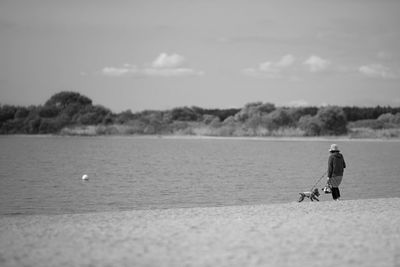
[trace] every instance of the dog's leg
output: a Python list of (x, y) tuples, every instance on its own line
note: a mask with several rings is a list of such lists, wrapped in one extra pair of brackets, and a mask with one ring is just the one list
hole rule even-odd
[(316, 197), (317, 196), (313, 194), (313, 195), (310, 196), (310, 198), (313, 202), (313, 200), (319, 201), (320, 200)]

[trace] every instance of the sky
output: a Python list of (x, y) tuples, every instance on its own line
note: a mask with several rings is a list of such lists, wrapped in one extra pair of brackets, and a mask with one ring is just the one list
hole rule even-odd
[(400, 106), (400, 0), (281, 0), (277, 1), (263, 0), (112, 0), (0, 0), (0, 104), (26, 105), (41, 105), (54, 94), (61, 91), (76, 91), (91, 98), (95, 104), (103, 105), (115, 112), (123, 111), (162, 110), (185, 106), (197, 106), (205, 108), (241, 108), (247, 103), (260, 101), (273, 103), (278, 106), (341, 105), (372, 106), (381, 105)]

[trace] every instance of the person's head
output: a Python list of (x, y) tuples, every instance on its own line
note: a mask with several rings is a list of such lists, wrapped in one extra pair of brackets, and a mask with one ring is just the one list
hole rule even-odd
[(339, 152), (340, 151), (337, 144), (332, 144), (330, 147), (329, 151), (330, 153)]

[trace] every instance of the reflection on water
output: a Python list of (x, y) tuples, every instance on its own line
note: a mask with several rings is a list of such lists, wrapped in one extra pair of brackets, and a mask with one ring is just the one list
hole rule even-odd
[[(207, 139), (181, 139), (130, 137), (61, 137), (3, 136), (0, 139), (0, 214), (51, 214), (119, 210), (205, 206), (238, 205), (248, 204), (289, 202), (298, 200), (298, 193), (309, 189), (326, 170), (329, 146), (332, 141), (302, 141)], [(341, 149), (348, 167), (345, 171), (345, 175), (341, 189), (343, 199), (390, 197), (400, 197), (400, 182), (398, 178), (400, 171), (400, 142), (372, 141), (336, 141)], [(88, 174), (91, 180), (84, 182), (81, 178), (83, 174)], [(320, 200), (330, 200), (330, 195), (321, 195)], [(324, 178), (318, 186), (323, 186)]]

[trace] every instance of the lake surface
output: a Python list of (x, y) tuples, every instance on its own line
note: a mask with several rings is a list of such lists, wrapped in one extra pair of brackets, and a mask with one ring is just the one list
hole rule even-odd
[[(47, 136), (0, 136), (0, 215), (21, 214), (56, 214), (160, 208), (216, 206), (279, 203), (297, 201), (300, 192), (309, 190), (326, 171), (329, 147), (331, 143), (337, 143), (346, 160), (347, 167), (341, 189), (342, 199), (350, 199), (392, 197), (400, 197), (400, 141), (340, 141), (290, 140), (171, 138), (143, 137), (69, 137)], [(331, 195), (321, 194), (320, 201), (331, 201)], [(82, 174), (87, 174), (91, 180), (85, 182), (81, 180)], [(326, 179), (322, 179), (317, 188), (323, 187)]]

